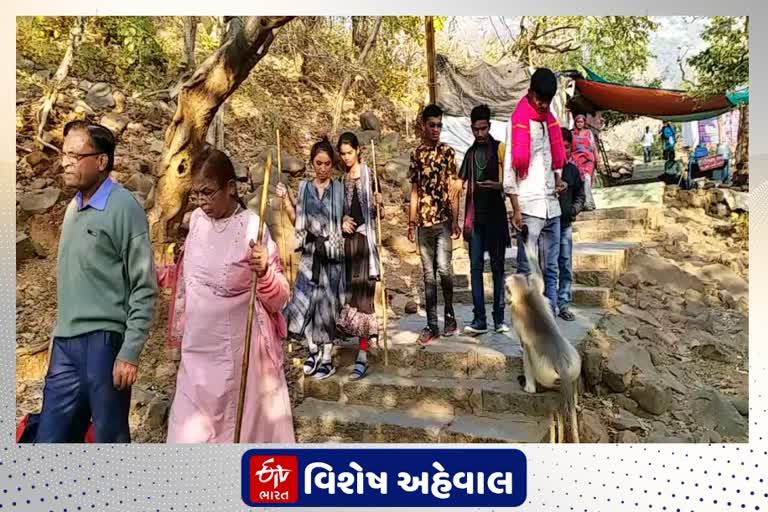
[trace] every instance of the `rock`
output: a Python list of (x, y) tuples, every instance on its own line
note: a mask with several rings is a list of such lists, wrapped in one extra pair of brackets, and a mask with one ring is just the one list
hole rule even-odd
[(87, 103), (80, 99), (78, 99), (75, 104), (75, 112), (79, 113), (83, 113), (89, 116), (95, 116), (96, 114), (95, 112)]
[(415, 254), (417, 250), (416, 245), (408, 240), (407, 236), (399, 235), (393, 235), (384, 239), (383, 245), (392, 250), (401, 257), (410, 254)]
[(151, 402), (149, 403), (146, 414), (145, 419), (148, 425), (153, 428), (158, 428), (164, 426), (167, 421), (170, 407), (170, 402), (165, 399), (156, 398)]
[(39, 191), (32, 192), (21, 197), (20, 201), (20, 205), (23, 210), (28, 212), (46, 210), (52, 207), (58, 200), (61, 193), (60, 189), (54, 187), (50, 187)]
[(154, 185), (154, 180), (140, 172), (134, 172), (123, 185), (126, 189), (133, 192), (138, 192), (144, 196), (148, 195)]
[(656, 330), (652, 327), (648, 325), (641, 325), (637, 330), (637, 336), (641, 339), (652, 341), (657, 340), (658, 336)]
[(694, 416), (701, 427), (714, 430), (723, 436), (731, 438), (739, 438), (747, 436), (747, 422), (731, 402), (727, 400), (718, 392), (712, 389), (699, 391), (693, 398), (692, 408)]
[(645, 323), (655, 327), (662, 327), (661, 323), (654, 317), (651, 313), (637, 309), (625, 304), (619, 306), (618, 311), (623, 314), (629, 316), (634, 317), (640, 320)]
[[(365, 131), (370, 131), (381, 132), (381, 124), (379, 120), (375, 114), (371, 111), (366, 111), (360, 115), (360, 124), (361, 128)], [(362, 140), (359, 143), (364, 144)]]
[(588, 388), (594, 388), (594, 386), (602, 381), (602, 364), (603, 360), (602, 351), (596, 348), (590, 348), (586, 350), (582, 359), (582, 369)]
[(118, 114), (125, 112), (126, 108), (126, 98), (125, 94), (118, 90), (117, 90), (112, 93), (112, 95), (114, 102), (114, 112)]
[(135, 403), (136, 405), (141, 406), (145, 405), (151, 402), (156, 396), (155, 394), (142, 388), (137, 386), (133, 386), (131, 394), (131, 401)]
[(372, 141), (378, 144), (379, 140), (379, 135), (380, 135), (378, 131), (370, 130), (364, 130), (357, 133), (358, 139), (360, 144), (365, 146), (369, 146)]
[(17, 269), (21, 263), (35, 256), (35, 248), (32, 240), (27, 234), (16, 232), (16, 264)]
[(50, 161), (44, 153), (40, 151), (33, 151), (27, 155), (26, 160), (29, 165), (33, 167), (37, 167), (39, 165), (46, 163), (50, 164)]
[(608, 357), (603, 373), (603, 382), (612, 390), (619, 393), (624, 392), (631, 382), (632, 372), (634, 367), (645, 373), (654, 373), (654, 367), (647, 350), (636, 344), (625, 344), (617, 347)]
[(659, 377), (659, 383), (668, 388), (680, 394), (684, 394), (687, 392), (687, 388), (666, 368), (661, 370)]
[(111, 131), (117, 139), (128, 126), (130, 119), (126, 116), (114, 113), (109, 113), (101, 117), (100, 123)]
[(691, 351), (701, 358), (727, 363), (734, 363), (739, 359), (735, 348), (731, 346), (721, 337), (715, 337), (706, 332), (694, 331), (691, 337)]
[(149, 150), (152, 152), (159, 154), (162, 154), (164, 147), (164, 143), (162, 140), (154, 139), (150, 144)]
[(384, 165), (384, 177), (389, 181), (393, 183), (401, 183), (407, 180), (410, 167), (410, 158), (406, 156), (390, 160)]
[(645, 385), (634, 388), (630, 393), (631, 398), (635, 400), (642, 409), (654, 415), (661, 415), (669, 408), (671, 401), (671, 394), (666, 388), (648, 381)]
[(86, 80), (81, 80), (78, 85), (79, 89), (85, 92), (87, 92), (91, 89), (93, 85), (90, 81)]
[(628, 444), (639, 443), (640, 439), (638, 435), (631, 431), (627, 430), (628, 431), (623, 431), (619, 432), (616, 439), (618, 443)]
[(377, 146), (377, 151), (379, 147), (382, 152), (390, 155), (396, 152), (398, 148), (400, 137), (397, 132), (391, 132), (381, 136), (379, 146)]
[(617, 340), (621, 340), (622, 338), (621, 332), (628, 329), (637, 328), (641, 323), (634, 317), (628, 317), (625, 315), (619, 315), (612, 313), (608, 313), (601, 321), (599, 325), (602, 330), (610, 337)]
[(610, 394), (610, 397), (616, 405), (623, 409), (627, 410), (633, 414), (637, 414), (639, 407), (637, 402), (621, 393)]
[(662, 227), (662, 232), (667, 235), (667, 241), (671, 243), (678, 242), (688, 242), (688, 236), (684, 228), (680, 226), (673, 224), (669, 224)]
[(691, 440), (683, 437), (671, 436), (667, 434), (657, 433), (653, 433), (648, 435), (646, 439), (646, 443), (669, 444), (676, 444), (689, 443)]
[(138, 122), (129, 122), (126, 128), (129, 131), (137, 132), (141, 132), (145, 130), (144, 126), (142, 123)]
[(611, 427), (619, 431), (631, 430), (636, 432), (645, 430), (643, 426), (635, 415), (621, 408), (618, 413), (610, 422)]
[(714, 215), (720, 218), (725, 218), (729, 215), (730, 211), (728, 207), (724, 204), (716, 204), (714, 207)]
[(655, 279), (661, 283), (665, 283), (664, 288), (672, 293), (680, 294), (690, 289), (694, 289), (698, 291), (703, 291), (705, 287), (703, 281), (698, 277), (683, 270), (670, 260), (649, 254), (636, 254), (631, 258), (630, 269), (647, 278)]
[(107, 83), (100, 82), (95, 84), (88, 90), (85, 101), (90, 106), (95, 109), (111, 108), (115, 106), (115, 101), (112, 95), (111, 88)]
[(248, 171), (246, 167), (241, 163), (239, 159), (234, 158), (230, 158), (234, 168), (237, 181), (247, 181)]
[(737, 301), (743, 297), (747, 298), (749, 293), (749, 285), (743, 278), (727, 266), (720, 264), (713, 264), (697, 269), (698, 274), (709, 280), (713, 281), (717, 284), (719, 289), (728, 291)]
[(640, 281), (640, 277), (636, 273), (632, 272), (628, 272), (624, 274), (619, 278), (619, 283), (623, 286), (630, 288), (635, 288), (639, 285)]
[(30, 188), (33, 190), (38, 191), (44, 189), (49, 184), (49, 180), (48, 180), (44, 178), (37, 178), (30, 184)]
[(743, 416), (747, 417), (749, 414), (749, 406), (748, 397), (744, 396), (737, 396), (731, 398), (731, 402), (738, 412)]
[(581, 417), (579, 424), (580, 428), (580, 441), (584, 443), (606, 443), (610, 440), (609, 436), (598, 415), (590, 410), (582, 410)]
[(706, 313), (710, 310), (706, 305), (701, 302), (697, 301), (690, 300), (686, 300), (685, 306), (685, 310), (689, 315), (694, 316), (698, 316)]
[(731, 211), (742, 212), (748, 212), (749, 208), (748, 193), (739, 192), (729, 189), (718, 189), (718, 194), (722, 195), (722, 199)]
[(405, 304), (404, 308), (404, 312), (407, 314), (416, 314), (418, 311), (418, 306), (415, 301), (410, 300)]
[(703, 294), (700, 292), (696, 290), (690, 289), (692, 290), (686, 290), (683, 296), (686, 301), (702, 301), (703, 299)]

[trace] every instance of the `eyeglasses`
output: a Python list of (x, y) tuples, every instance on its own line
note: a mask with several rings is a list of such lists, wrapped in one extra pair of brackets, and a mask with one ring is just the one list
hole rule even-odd
[(61, 156), (62, 161), (74, 161), (79, 163), (83, 159), (92, 156), (100, 155), (101, 154), (105, 154), (104, 152), (82, 153), (78, 153), (68, 152), (66, 153), (62, 153)]
[(191, 191), (189, 195), (189, 200), (194, 204), (204, 204), (202, 203), (210, 204), (214, 199), (216, 195), (221, 189), (220, 187), (214, 191), (206, 194), (201, 192), (195, 191)]
[(444, 125), (440, 122), (436, 123), (433, 122), (429, 122), (431, 123), (428, 123), (428, 127), (432, 129), (438, 128), (442, 128), (443, 126)]

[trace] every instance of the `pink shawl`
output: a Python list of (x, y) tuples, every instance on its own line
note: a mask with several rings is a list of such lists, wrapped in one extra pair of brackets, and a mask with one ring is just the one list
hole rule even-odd
[(521, 99), (511, 117), (512, 137), (511, 147), (513, 168), (516, 172), (518, 180), (523, 180), (527, 177), (530, 163), (530, 121), (546, 122), (548, 129), (552, 159), (552, 169), (562, 169), (565, 163), (565, 152), (560, 125), (554, 116), (549, 110), (544, 114), (537, 112), (530, 104), (527, 96)]

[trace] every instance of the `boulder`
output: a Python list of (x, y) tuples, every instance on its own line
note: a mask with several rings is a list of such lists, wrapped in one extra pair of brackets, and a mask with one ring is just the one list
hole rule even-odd
[(698, 275), (707, 280), (714, 281), (717, 285), (718, 289), (724, 290), (730, 293), (737, 301), (743, 297), (748, 298), (749, 292), (749, 286), (745, 279), (744, 279), (730, 268), (724, 265), (715, 263), (717, 264), (711, 264), (695, 270)]
[(94, 84), (87, 80), (81, 80), (78, 85), (78, 88), (84, 92), (86, 92), (86, 93), (91, 89), (93, 85)]
[(112, 95), (114, 102), (114, 112), (118, 114), (125, 112), (126, 108), (126, 98), (125, 94), (118, 90), (117, 90), (112, 93)]
[(652, 278), (661, 283), (665, 283), (665, 287), (669, 289), (674, 293), (680, 294), (690, 289), (701, 291), (705, 289), (704, 282), (698, 277), (683, 270), (672, 261), (652, 254), (637, 254), (632, 257), (630, 264), (630, 270), (634, 271), (646, 278)]
[(140, 172), (134, 172), (123, 184), (126, 189), (132, 192), (137, 192), (144, 196), (148, 195), (154, 185), (154, 180)]
[(602, 368), (603, 358), (602, 351), (596, 348), (588, 348), (585, 352), (582, 358), (582, 369), (588, 388), (592, 389), (598, 383), (602, 382)]
[(641, 442), (639, 436), (632, 431), (628, 430), (619, 432), (616, 439), (617, 443), (628, 444), (632, 444)]
[(647, 324), (658, 328), (662, 327), (661, 323), (649, 312), (634, 308), (626, 304), (622, 304), (618, 309), (620, 313), (629, 317), (633, 317)]
[(115, 101), (113, 97), (110, 85), (104, 82), (100, 82), (93, 85), (88, 91), (86, 97), (86, 103), (93, 108), (98, 110), (99, 109), (111, 108), (115, 106)]
[(117, 139), (126, 128), (131, 120), (126, 116), (114, 113), (109, 113), (101, 117), (100, 123), (111, 131)]
[(397, 254), (402, 257), (410, 254), (414, 254), (417, 252), (416, 245), (408, 240), (407, 236), (399, 235), (391, 235), (383, 240), (383, 245)]
[(625, 392), (631, 381), (633, 369), (637, 369), (644, 373), (653, 374), (655, 370), (649, 354), (647, 350), (638, 344), (624, 344), (617, 347), (608, 357), (603, 372), (603, 381), (611, 390), (620, 393)]
[(404, 312), (407, 314), (416, 314), (418, 311), (418, 306), (415, 301), (410, 300), (405, 304), (404, 308)]
[(705, 333), (701, 333), (692, 342), (690, 350), (700, 358), (726, 363), (734, 363), (738, 361), (738, 356), (737, 351), (722, 338), (716, 338)]
[(698, 392), (693, 398), (692, 409), (698, 425), (706, 429), (711, 429), (723, 436), (731, 438), (744, 438), (747, 434), (747, 422), (732, 403), (714, 389), (708, 389)]
[(150, 427), (154, 428), (158, 428), (162, 427), (166, 424), (170, 407), (170, 403), (167, 399), (155, 398), (148, 404), (145, 420)]
[(39, 167), (45, 166), (49, 166), (51, 162), (47, 155), (41, 151), (33, 151), (27, 155), (26, 160), (29, 165), (34, 168)]
[(608, 443), (610, 440), (609, 436), (598, 415), (590, 410), (582, 410), (581, 417), (579, 424), (580, 430), (580, 441), (584, 443)]
[(745, 417), (749, 415), (749, 402), (747, 396), (737, 396), (731, 398), (731, 402), (736, 409), (741, 415)]
[(636, 288), (640, 283), (640, 277), (636, 273), (632, 272), (628, 272), (624, 274), (619, 278), (619, 283), (623, 286), (630, 288)]
[[(381, 125), (380, 121), (376, 115), (371, 111), (366, 111), (360, 115), (360, 124), (361, 128), (365, 131), (370, 131), (381, 132)], [(363, 143), (362, 141), (359, 142)]]
[(378, 144), (379, 142), (380, 132), (373, 130), (364, 130), (357, 133), (357, 136), (360, 144), (364, 146), (369, 146), (372, 141)]
[(42, 190), (34, 191), (24, 195), (20, 199), (20, 205), (23, 210), (29, 212), (46, 210), (52, 207), (58, 200), (61, 193), (60, 189), (53, 187), (49, 187)]
[(662, 232), (666, 234), (668, 242), (672, 243), (681, 241), (686, 242), (688, 241), (688, 236), (685, 229), (677, 225), (666, 225), (662, 227)]
[(21, 263), (36, 256), (36, 252), (32, 239), (27, 234), (16, 232), (16, 267), (18, 268)]
[(630, 394), (631, 398), (635, 400), (642, 409), (654, 415), (660, 415), (667, 411), (671, 403), (671, 394), (667, 388), (652, 382), (646, 382), (644, 385), (633, 388)]
[(637, 432), (638, 431), (644, 431), (645, 429), (639, 419), (633, 414), (621, 408), (614, 418), (611, 419), (610, 424), (616, 431), (624, 431), (629, 430)]

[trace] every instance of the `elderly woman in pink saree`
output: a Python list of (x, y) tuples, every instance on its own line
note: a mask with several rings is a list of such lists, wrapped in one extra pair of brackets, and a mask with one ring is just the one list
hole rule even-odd
[(234, 168), (225, 153), (208, 148), (193, 168), (192, 198), (201, 206), (191, 214), (190, 229), (179, 266), (171, 273), (176, 277), (175, 294), (171, 322), (171, 339), (181, 337), (181, 361), (177, 377), (176, 391), (169, 418), (167, 443), (233, 442), (239, 393), (251, 278), (253, 271), (258, 274), (251, 349), (240, 442), (251, 443), (295, 443), (290, 402), (283, 367), (282, 339), (285, 335), (286, 325), (281, 312), (289, 297), (288, 286), (280, 265), (278, 249), (266, 229), (262, 242), (257, 244), (258, 216), (244, 207), (237, 195)]

